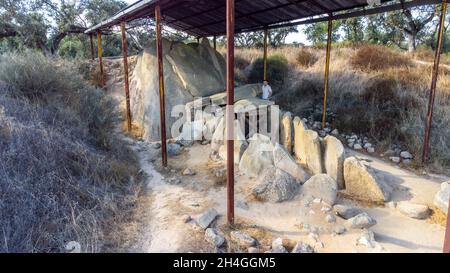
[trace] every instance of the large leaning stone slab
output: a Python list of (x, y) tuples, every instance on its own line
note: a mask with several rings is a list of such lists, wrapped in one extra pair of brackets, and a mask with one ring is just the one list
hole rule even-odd
[(218, 215), (218, 213), (213, 207), (205, 212), (199, 215), (195, 218), (196, 223), (202, 228), (205, 229), (207, 229), (210, 225), (216, 218)]
[(298, 117), (295, 117), (293, 121), (294, 135), (294, 153), (296, 157), (299, 161), (302, 164), (306, 165), (306, 158), (305, 153), (306, 149), (304, 140), (305, 136), (304, 136), (307, 129), (307, 127), (303, 120)]
[(243, 173), (250, 177), (257, 177), (270, 167), (274, 165), (273, 158), (273, 154), (274, 146), (271, 141), (269, 137), (259, 134), (255, 134), (249, 141), (249, 145), (242, 157), (239, 164), (239, 170)]
[(310, 178), (302, 187), (302, 194), (305, 198), (314, 199), (319, 198), (324, 202), (331, 206), (335, 203), (337, 195), (337, 184), (335, 180), (326, 174), (319, 174)]
[(301, 183), (305, 182), (311, 177), (295, 160), (288, 152), (284, 147), (277, 143), (276, 142), (273, 154), (274, 166), (288, 173), (296, 179)]
[(292, 154), (293, 150), (293, 139), (292, 135), (293, 135), (292, 115), (290, 112), (286, 112), (282, 117), (281, 122), (281, 132), (280, 136), (281, 144), (286, 149), (289, 154)]
[(326, 173), (336, 180), (338, 185), (338, 189), (345, 189), (344, 179), (344, 175), (343, 174), (344, 170), (345, 150), (343, 145), (340, 140), (335, 137), (331, 136), (327, 136), (324, 140), (324, 145), (325, 149), (324, 154), (324, 165)]
[(260, 178), (260, 182), (252, 191), (253, 195), (258, 199), (265, 201), (274, 202), (280, 202), (292, 199), (297, 193), (299, 185), (294, 177), (280, 169), (273, 167), (267, 169)]
[(441, 188), (440, 189), (435, 196), (434, 201), (434, 205), (440, 209), (443, 213), (447, 215), (448, 213), (449, 202), (450, 196), (450, 180), (449, 182), (445, 182), (441, 184)]
[(373, 202), (385, 202), (389, 201), (391, 188), (378, 176), (375, 170), (359, 161), (356, 157), (349, 157), (344, 162), (344, 177), (346, 189), (346, 193), (352, 196), (362, 200)]

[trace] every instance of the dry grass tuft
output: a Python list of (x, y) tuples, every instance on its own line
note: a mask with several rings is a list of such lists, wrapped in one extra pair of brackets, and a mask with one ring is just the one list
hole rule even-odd
[(375, 71), (384, 70), (390, 68), (395, 68), (408, 67), (412, 65), (410, 58), (401, 53), (395, 51), (382, 46), (372, 45), (362, 45), (351, 58), (350, 62), (353, 68), (360, 69), (364, 71)]
[(312, 51), (305, 48), (301, 48), (298, 53), (297, 56), (296, 60), (299, 65), (303, 67), (309, 67), (313, 65), (317, 62), (318, 59), (315, 54), (311, 52)]

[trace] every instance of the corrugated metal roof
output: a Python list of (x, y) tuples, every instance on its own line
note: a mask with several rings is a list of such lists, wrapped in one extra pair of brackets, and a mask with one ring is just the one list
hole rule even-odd
[[(312, 17), (361, 8), (365, 8), (369, 9), (368, 0), (235, 0), (235, 27), (237, 33), (264, 28), (290, 22), (296, 20), (307, 19)], [(166, 25), (194, 36), (205, 36), (222, 35), (226, 33), (226, 0), (159, 0), (162, 12), (162, 22)], [(141, 0), (131, 5), (118, 13), (109, 19), (87, 30), (86, 33), (90, 33), (106, 29), (118, 24), (123, 21), (127, 22), (146, 17), (154, 18), (154, 9), (158, 0)], [(413, 5), (436, 4), (442, 0), (404, 0), (404, 4)], [(401, 1), (387, 0), (381, 0), (381, 3), (398, 3)], [(403, 5), (396, 5), (397, 9)]]

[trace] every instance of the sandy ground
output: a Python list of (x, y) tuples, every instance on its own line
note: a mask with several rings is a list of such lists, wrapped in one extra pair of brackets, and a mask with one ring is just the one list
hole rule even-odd
[[(337, 203), (353, 205), (369, 213), (379, 223), (370, 229), (375, 233), (375, 239), (382, 247), (375, 249), (356, 244), (362, 230), (349, 230), (342, 235), (334, 235), (333, 230), (336, 225), (343, 225), (344, 220), (337, 217), (337, 223), (326, 223), (325, 218), (327, 213), (321, 210), (327, 206), (320, 203), (305, 205), (300, 194), (292, 201), (274, 204), (258, 202), (251, 197), (250, 190), (256, 182), (242, 174), (236, 169), (236, 229), (241, 229), (256, 237), (262, 246), (268, 246), (274, 238), (281, 237), (295, 242), (300, 240), (313, 246), (316, 252), (441, 252), (444, 235), (444, 227), (424, 220), (415, 220), (402, 215), (394, 208), (388, 207), (370, 206), (340, 197)], [(209, 159), (210, 146), (198, 144), (188, 148), (179, 156), (169, 157), (169, 168), (162, 168), (160, 161), (160, 149), (155, 149), (149, 143), (132, 141), (134, 148), (139, 155), (142, 169), (148, 176), (147, 182), (146, 207), (141, 207), (145, 212), (142, 221), (142, 231), (139, 237), (139, 243), (131, 250), (135, 252), (210, 252), (215, 250), (204, 240), (203, 231), (192, 221), (185, 223), (184, 218), (188, 215), (193, 216), (214, 207), (221, 215), (213, 225), (221, 230), (227, 235), (230, 230), (226, 224), (226, 189), (224, 185), (224, 179), (214, 176), (214, 170), (224, 168), (224, 162), (215, 162)], [(383, 171), (385, 178), (394, 188), (392, 200), (397, 201), (409, 200), (413, 202), (431, 205), (434, 195), (438, 191), (440, 182), (450, 180), (445, 177), (430, 177), (420, 176), (378, 159), (350, 151), (347, 154), (354, 154), (369, 161), (374, 168)], [(192, 176), (183, 176), (182, 172), (187, 167), (197, 172)], [(174, 185), (170, 183), (172, 176), (181, 179), (181, 183)], [(310, 237), (311, 230), (318, 234), (319, 238)], [(230, 245), (228, 251), (242, 251)]]

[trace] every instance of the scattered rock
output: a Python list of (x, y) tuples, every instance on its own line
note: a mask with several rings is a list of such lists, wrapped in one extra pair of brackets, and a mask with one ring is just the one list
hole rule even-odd
[(325, 151), (324, 156), (324, 161), (325, 169), (326, 173), (332, 177), (337, 183), (339, 189), (345, 189), (343, 171), (344, 169), (345, 151), (344, 147), (340, 141), (335, 137), (331, 136), (327, 136), (324, 140)]
[(440, 190), (435, 196), (434, 201), (434, 205), (440, 209), (443, 213), (447, 215), (448, 213), (448, 209), (450, 197), (450, 182), (445, 182), (441, 184), (441, 186)]
[(260, 253), (259, 249), (255, 247), (250, 247), (247, 249), (248, 253), (254, 254), (259, 253)]
[(405, 202), (399, 202), (397, 205), (397, 209), (403, 214), (411, 218), (418, 219), (425, 219), (430, 215), (430, 211), (427, 205), (414, 204), (409, 202), (403, 201)]
[(211, 223), (215, 220), (218, 215), (218, 213), (213, 207), (205, 212), (197, 216), (195, 220), (196, 222), (201, 228), (206, 229), (209, 227)]
[(181, 179), (177, 177), (172, 177), (168, 179), (167, 178), (167, 183), (173, 185), (179, 185), (181, 183)]
[(354, 217), (347, 220), (346, 223), (347, 224), (349, 228), (356, 229), (366, 229), (371, 227), (375, 225), (377, 222), (366, 213), (364, 212)]
[(296, 181), (296, 179), (286, 172), (280, 169), (273, 167), (269, 167), (263, 174), (260, 179), (260, 183), (252, 190), (253, 195), (257, 198), (261, 200), (272, 202), (280, 202), (292, 199), (297, 193), (299, 185)]
[(302, 193), (305, 197), (310, 198), (320, 198), (324, 202), (332, 206), (336, 200), (337, 192), (337, 184), (335, 180), (326, 174), (318, 174), (309, 179), (302, 187)]
[(333, 232), (333, 233), (337, 235), (341, 235), (345, 233), (346, 232), (346, 228), (345, 227), (341, 225), (338, 225), (334, 227)]
[(325, 218), (326, 222), (328, 223), (332, 223), (336, 222), (336, 217), (330, 214), (328, 214)]
[(362, 150), (362, 146), (358, 143), (357, 143), (353, 145), (353, 149), (358, 150)]
[(289, 253), (286, 249), (286, 248), (280, 245), (281, 246), (278, 246), (274, 248), (272, 248), (271, 253)]
[(176, 156), (181, 154), (182, 153), (182, 149), (181, 145), (173, 143), (171, 143), (167, 145), (167, 151), (168, 155), (172, 156)]
[(396, 209), (397, 205), (397, 203), (393, 201), (392, 201), (385, 203), (385, 206), (391, 209)]
[(151, 146), (151, 148), (156, 149), (160, 149), (161, 148), (161, 144), (157, 142), (155, 144), (154, 142)]
[(365, 246), (369, 248), (374, 248), (377, 246), (377, 242), (375, 240), (375, 236), (373, 232), (369, 230), (365, 229), (364, 229), (361, 235), (358, 239), (356, 244)]
[(286, 151), (284, 147), (277, 143), (276, 142), (273, 152), (273, 158), (275, 166), (276, 167), (288, 173), (300, 182), (303, 183), (311, 177), (299, 164), (298, 165), (292, 156)]
[(297, 243), (293, 249), (291, 253), (314, 253), (314, 249), (309, 245), (305, 243), (301, 242), (297, 242)]
[(254, 238), (243, 232), (239, 231), (232, 231), (230, 234), (231, 240), (239, 245), (239, 246), (244, 247), (251, 247), (255, 246), (257, 242)]
[(221, 235), (217, 229), (211, 228), (207, 228), (205, 232), (205, 239), (216, 247), (220, 247), (224, 244), (225, 240), (224, 236)]
[(400, 153), (400, 157), (403, 159), (413, 159), (413, 158), (412, 154), (408, 151), (403, 151)]
[(375, 148), (371, 147), (370, 147), (368, 149), (367, 147), (367, 152), (370, 153), (375, 153)]
[(390, 194), (391, 188), (378, 177), (377, 173), (371, 167), (367, 166), (354, 157), (349, 157), (344, 162), (344, 177), (346, 189), (346, 193), (360, 199), (372, 202), (384, 202), (389, 201)]
[(274, 146), (271, 142), (270, 138), (261, 134), (256, 134), (249, 140), (250, 144), (246, 150), (243, 154), (239, 164), (239, 170), (247, 175), (251, 177), (257, 177), (265, 170), (269, 168), (274, 165), (273, 158), (273, 154)]
[(286, 112), (283, 116), (281, 122), (281, 132), (280, 136), (282, 145), (287, 151), (290, 155), (292, 152), (293, 145), (292, 130), (292, 115), (290, 112)]
[(364, 212), (360, 209), (349, 206), (343, 205), (335, 205), (333, 208), (334, 212), (339, 216), (346, 220), (356, 216), (361, 213)]
[(249, 209), (249, 205), (244, 201), (240, 200), (239, 201), (235, 201), (235, 206), (244, 210), (248, 210)]
[(191, 221), (192, 219), (190, 215), (184, 215), (181, 217), (181, 221), (184, 223), (187, 223)]
[(395, 157), (391, 157), (389, 158), (392, 162), (396, 163), (400, 163), (401, 162), (401, 158), (399, 157), (393, 156)]
[(339, 133), (338, 129), (333, 129), (335, 130), (331, 131), (331, 134), (335, 136), (338, 136), (339, 134)]
[(300, 163), (306, 165), (311, 172), (315, 174), (323, 173), (323, 169), (321, 155), (321, 145), (319, 136), (316, 131), (308, 130), (306, 125), (299, 117), (295, 117), (293, 122), (294, 128), (294, 148), (295, 154)]
[(183, 171), (183, 175), (188, 176), (192, 176), (196, 174), (197, 173), (189, 168), (187, 168)]

